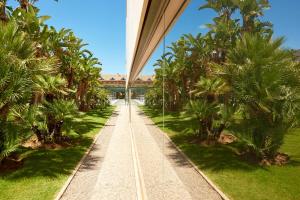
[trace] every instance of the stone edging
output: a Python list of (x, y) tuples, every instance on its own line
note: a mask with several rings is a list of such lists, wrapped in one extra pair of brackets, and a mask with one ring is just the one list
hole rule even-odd
[[(61, 198), (64, 194), (68, 187), (78, 171), (83, 162), (92, 149), (104, 129), (105, 126), (109, 123), (110, 119), (110, 117), (106, 122), (105, 124), (94, 138), (92, 143), (88, 149), (87, 149), (85, 153), (82, 157), (78, 164), (76, 166), (72, 173), (67, 180), (64, 185), (61, 189), (57, 194), (54, 200), (60, 200)], [(114, 113), (114, 112), (115, 111), (111, 112)]]

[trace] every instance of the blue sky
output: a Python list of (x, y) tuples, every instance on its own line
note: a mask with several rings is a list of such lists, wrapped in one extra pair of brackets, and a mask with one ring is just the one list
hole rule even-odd
[[(125, 73), (125, 36), (126, 0), (60, 0), (57, 2), (50, 0), (41, 0), (36, 4), (41, 10), (40, 15), (50, 15), (52, 18), (47, 23), (54, 26), (58, 29), (63, 27), (72, 29), (78, 37), (82, 38), (85, 42), (89, 44), (89, 48), (101, 61), (103, 65), (102, 73)], [(285, 46), (291, 48), (300, 49), (300, 0), (270, 0), (272, 8), (266, 11), (265, 19), (271, 21), (274, 25), (275, 36), (284, 36), (286, 39)], [(166, 44), (176, 41), (182, 34), (187, 33), (195, 34), (207, 31), (200, 26), (209, 23), (215, 15), (211, 10), (204, 10), (198, 11), (197, 8), (204, 3), (204, 0), (192, 0), (190, 4), (169, 33), (166, 38)], [(153, 74), (153, 63), (159, 58), (163, 51), (162, 46), (160, 45), (142, 72), (144, 74)], [(15, 0), (9, 0), (10, 4), (16, 5)]]

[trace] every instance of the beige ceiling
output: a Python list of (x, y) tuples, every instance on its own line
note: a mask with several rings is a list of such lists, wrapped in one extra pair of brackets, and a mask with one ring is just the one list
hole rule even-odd
[(127, 80), (126, 86), (130, 86), (131, 83), (135, 80), (142, 69), (149, 59), (152, 54), (159, 44), (163, 38), (174, 24), (180, 15), (184, 10), (190, 1), (188, 0), (127, 0), (127, 4), (126, 35), (126, 53)]

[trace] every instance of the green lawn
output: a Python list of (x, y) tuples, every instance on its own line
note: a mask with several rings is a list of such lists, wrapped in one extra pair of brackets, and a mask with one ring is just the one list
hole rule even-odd
[[(295, 129), (288, 134), (282, 147), (281, 151), (291, 156), (291, 161), (288, 165), (280, 167), (280, 166), (263, 167), (244, 161), (234, 153), (236, 144), (228, 145), (219, 145), (212, 147), (207, 147), (201, 146), (192, 142), (192, 138), (191, 129), (192, 123), (187, 119), (178, 113), (167, 113), (165, 116), (165, 131), (184, 153), (230, 198), (236, 200), (299, 200), (300, 198), (300, 138), (300, 129)], [(162, 127), (162, 113), (158, 112), (142, 107), (145, 113), (160, 127)]]
[(73, 117), (75, 121), (72, 126), (71, 134), (75, 137), (76, 145), (64, 149), (56, 150), (38, 150), (20, 149), (25, 161), (24, 167), (16, 171), (0, 175), (0, 200), (52, 200), (59, 191), (87, 149), (91, 144), (95, 135), (99, 132), (114, 109), (113, 107), (110, 107), (104, 111), (95, 111), (79, 115)]

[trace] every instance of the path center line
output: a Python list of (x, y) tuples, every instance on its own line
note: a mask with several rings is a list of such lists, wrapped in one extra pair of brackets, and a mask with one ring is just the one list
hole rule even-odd
[(137, 194), (137, 200), (147, 200), (147, 198), (145, 186), (143, 177), (142, 172), (140, 167), (140, 163), (138, 157), (137, 149), (135, 141), (134, 133), (131, 122), (129, 122), (129, 128), (131, 139), (131, 143), (133, 159), (134, 169), (136, 186)]

